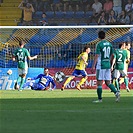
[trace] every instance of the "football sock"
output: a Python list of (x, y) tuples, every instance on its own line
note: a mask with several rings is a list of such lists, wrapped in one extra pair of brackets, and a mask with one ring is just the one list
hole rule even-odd
[(21, 80), (21, 77), (20, 76), (18, 77), (16, 83), (17, 81), (17, 85)]
[(116, 86), (117, 91), (119, 91), (119, 83), (117, 78), (115, 81), (115, 86), (116, 84), (115, 88)]
[(122, 84), (124, 82), (124, 78), (120, 78), (119, 83)]
[(78, 84), (80, 87), (86, 80), (86, 78), (82, 78)]
[(128, 86), (128, 78), (126, 77), (124, 78), (124, 82), (126, 86), (127, 88)]
[(97, 91), (98, 99), (102, 99), (102, 86), (98, 86)]
[(70, 77), (65, 81), (64, 86), (66, 86), (73, 78), (74, 77)]
[(116, 93), (117, 91), (114, 85), (113, 84), (109, 84), (108, 86), (111, 90), (112, 92)]
[(20, 90), (22, 90), (23, 84), (24, 86), (25, 78), (22, 78), (21, 81), (20, 86)]
[(115, 80), (114, 78), (112, 83), (115, 87), (116, 85)]

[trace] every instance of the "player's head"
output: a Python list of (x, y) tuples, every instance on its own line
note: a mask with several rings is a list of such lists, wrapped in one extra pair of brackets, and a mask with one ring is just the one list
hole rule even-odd
[(125, 48), (125, 44), (124, 43), (120, 43), (119, 45), (119, 49), (124, 49)]
[(19, 46), (24, 46), (25, 45), (25, 41), (24, 40), (20, 40), (19, 42)]
[(86, 45), (83, 50), (83, 52), (91, 53), (89, 52), (91, 51), (89, 47), (89, 46)]
[(47, 75), (49, 74), (49, 72), (48, 68), (44, 68), (44, 74)]
[(130, 50), (131, 46), (130, 42), (126, 42), (125, 47), (126, 49)]
[(105, 32), (103, 31), (99, 31), (98, 36), (99, 39), (104, 39), (105, 37)]

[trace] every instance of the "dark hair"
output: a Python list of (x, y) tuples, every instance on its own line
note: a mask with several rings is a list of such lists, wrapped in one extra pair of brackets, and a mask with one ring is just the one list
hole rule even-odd
[(123, 43), (120, 43), (119, 46), (120, 49), (123, 45)]
[(88, 47), (90, 46), (86, 45), (83, 50), (83, 52), (86, 52), (86, 49), (90, 48)]
[(20, 40), (19, 42), (19, 46), (20, 46), (24, 43), (26, 42), (24, 40)]
[(46, 13), (44, 12), (42, 13), (46, 15)]
[(44, 70), (45, 70), (49, 69), (45, 67)]
[(127, 42), (125, 42), (125, 44), (127, 47), (129, 43)]
[(99, 31), (98, 36), (98, 38), (103, 39), (105, 38), (105, 32), (103, 31)]

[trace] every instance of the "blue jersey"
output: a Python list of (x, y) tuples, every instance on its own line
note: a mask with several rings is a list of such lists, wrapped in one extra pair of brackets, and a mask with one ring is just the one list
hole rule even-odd
[(30, 79), (33, 80), (39, 79), (38, 83), (35, 83), (32, 85), (33, 89), (36, 89), (34, 90), (38, 89), (39, 90), (44, 89), (50, 85), (51, 82), (53, 86), (52, 88), (55, 89), (56, 86), (54, 81), (52, 77), (53, 76), (48, 75), (40, 74), (36, 77)]

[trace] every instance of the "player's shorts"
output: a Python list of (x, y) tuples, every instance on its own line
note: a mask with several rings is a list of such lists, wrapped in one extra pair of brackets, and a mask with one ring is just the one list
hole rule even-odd
[(125, 70), (119, 70), (115, 69), (114, 72), (114, 76), (117, 80), (120, 76), (120, 75), (125, 76), (127, 76), (126, 68)]
[(96, 72), (96, 79), (99, 80), (111, 80), (111, 70), (109, 69), (97, 69)]
[(81, 76), (85, 77), (87, 76), (87, 72), (85, 70), (81, 70), (75, 69), (72, 74), (72, 75), (76, 77), (80, 75), (83, 75)]
[(28, 72), (28, 68), (26, 68), (22, 69), (18, 68), (18, 74), (20, 75), (29, 73)]

